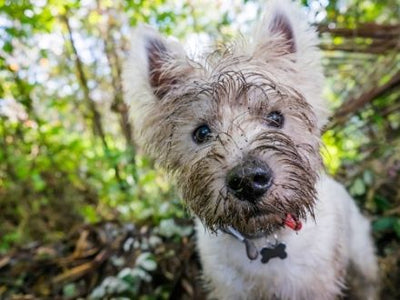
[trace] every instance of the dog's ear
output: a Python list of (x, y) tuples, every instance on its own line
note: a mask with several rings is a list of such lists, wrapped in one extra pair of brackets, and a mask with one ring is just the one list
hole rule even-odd
[[(165, 97), (165, 95), (190, 74), (192, 68), (187, 61), (185, 52), (181, 46), (176, 42), (164, 38), (155, 30), (148, 26), (141, 25), (134, 31), (131, 45), (130, 54), (124, 74), (124, 87), (129, 95), (129, 90), (148, 92), (148, 96), (152, 96), (159, 100)], [(137, 94), (132, 96), (137, 98)]]
[(147, 55), (148, 73), (149, 81), (150, 85), (154, 90), (155, 95), (159, 98), (162, 98), (168, 91), (171, 86), (176, 83), (175, 77), (167, 72), (166, 73), (168, 62), (172, 59), (171, 55), (167, 49), (167, 47), (163, 40), (159, 38), (149, 37), (145, 42), (145, 50)]
[(309, 27), (305, 15), (303, 15), (299, 6), (287, 0), (275, 0), (270, 2), (265, 9), (265, 15), (261, 22), (257, 26), (254, 34), (253, 49), (253, 55), (257, 57), (263, 57), (267, 58), (280, 57), (286, 55), (290, 55), (290, 60), (295, 60), (308, 54), (303, 51), (308, 51), (310, 47), (314, 47), (317, 40), (315, 36), (315, 32)]
[(296, 43), (293, 30), (292, 25), (287, 15), (282, 11), (276, 10), (272, 16), (272, 18), (267, 25), (269, 33), (273, 36), (275, 36), (282, 41), (282, 51), (285, 53), (294, 53), (296, 50)]

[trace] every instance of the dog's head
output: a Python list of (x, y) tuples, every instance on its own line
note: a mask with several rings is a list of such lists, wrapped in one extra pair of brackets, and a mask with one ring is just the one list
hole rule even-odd
[(189, 58), (178, 43), (165, 39), (152, 29), (143, 26), (137, 29), (133, 39), (131, 53), (124, 75), (124, 85), (137, 140), (158, 163), (175, 175), (176, 181), (188, 206), (211, 230), (231, 226), (243, 233), (251, 235), (262, 232), (270, 233), (282, 226), (285, 216), (289, 214), (296, 218), (305, 218), (312, 213), (316, 195), (315, 184), (322, 164), (319, 151), (320, 129), (326, 121), (326, 109), (320, 94), (323, 79), (319, 54), (315, 47), (316, 41), (315, 34), (306, 24), (297, 7), (283, 1), (284, 5), (276, 4), (268, 8), (268, 14), (257, 27), (251, 40), (243, 40), (207, 55), (205, 61), (195, 61)]

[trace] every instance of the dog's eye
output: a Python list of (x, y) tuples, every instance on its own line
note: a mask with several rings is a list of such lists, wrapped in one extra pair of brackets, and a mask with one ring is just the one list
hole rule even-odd
[(267, 116), (267, 121), (269, 126), (278, 128), (282, 128), (284, 121), (284, 117), (281, 112), (277, 111), (272, 111), (274, 112), (270, 112)]
[(193, 136), (193, 140), (198, 144), (204, 143), (205, 142), (210, 138), (211, 134), (211, 130), (208, 125), (206, 125), (204, 124), (195, 129), (192, 136)]

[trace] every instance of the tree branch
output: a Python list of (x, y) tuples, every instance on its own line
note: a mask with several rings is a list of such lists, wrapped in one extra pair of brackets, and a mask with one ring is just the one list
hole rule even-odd
[(400, 24), (392, 25), (384, 25), (372, 23), (367, 24), (360, 24), (355, 28), (331, 28), (325, 24), (317, 25), (318, 32), (322, 34), (327, 33), (332, 36), (345, 38), (344, 39), (343, 43), (335, 44), (331, 42), (328, 44), (321, 44), (320, 47), (322, 50), (335, 51), (358, 52), (362, 53), (381, 54), (391, 50), (400, 49)]
[[(66, 27), (68, 32), (68, 36), (73, 53), (75, 57), (75, 63), (79, 82), (84, 94), (84, 98), (89, 108), (94, 126), (94, 131), (97, 132), (101, 140), (106, 156), (109, 157), (110, 153), (109, 147), (106, 138), (103, 126), (102, 125), (101, 115), (97, 109), (95, 103), (91, 97), (87, 79), (83, 69), (83, 64), (79, 56), (72, 36), (72, 32), (67, 15), (66, 14), (61, 16), (61, 20), (62, 19)], [(120, 175), (119, 169), (116, 163), (113, 163), (116, 178), (122, 190), (126, 186)]]
[(388, 93), (395, 89), (400, 87), (400, 72), (397, 72), (388, 82), (380, 86), (376, 87), (374, 86), (357, 98), (349, 100), (342, 104), (342, 106), (337, 109), (326, 128), (328, 130), (340, 125), (342, 125), (355, 113), (359, 111), (369, 103), (375, 99)]
[(355, 28), (330, 28), (329, 25), (323, 24), (318, 25), (316, 30), (320, 33), (328, 33), (334, 36), (349, 37), (351, 38), (356, 37), (370, 38), (377, 39), (394, 39), (398, 40), (400, 36), (400, 24), (392, 25), (384, 25), (373, 23), (367, 23), (365, 24), (360, 24)]

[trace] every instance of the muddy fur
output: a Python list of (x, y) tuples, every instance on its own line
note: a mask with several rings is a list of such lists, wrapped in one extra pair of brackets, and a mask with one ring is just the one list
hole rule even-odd
[[(370, 264), (367, 268), (358, 266), (358, 262), (351, 261), (363, 278), (360, 282), (376, 285), (376, 264), (367, 221), (360, 215), (351, 198), (344, 192), (340, 200), (330, 200), (336, 197), (336, 189), (342, 189), (337, 183), (329, 183), (333, 188), (325, 197), (319, 187), (332, 180), (324, 175), (319, 149), (321, 129), (327, 119), (326, 105), (321, 96), (323, 78), (315, 34), (299, 14), (297, 7), (286, 1), (280, 1), (270, 6), (249, 40), (241, 39), (207, 54), (200, 61), (189, 58), (179, 44), (163, 37), (150, 27), (141, 26), (133, 33), (131, 55), (124, 72), (124, 83), (127, 101), (139, 144), (174, 178), (183, 198), (191, 212), (198, 218), (199, 246), (211, 295), (223, 299), (266, 299), (277, 297), (287, 299), (332, 299), (344, 292), (346, 271), (355, 246), (350, 238), (354, 228), (334, 222), (347, 223), (340, 218), (334, 218), (325, 232), (332, 234), (325, 248), (320, 251), (320, 260), (327, 260), (327, 264), (314, 259), (302, 271), (300, 261), (290, 257), (282, 262), (280, 278), (289, 278), (286, 286), (268, 285), (270, 278), (259, 271), (277, 264), (279, 259), (261, 266), (247, 275), (246, 264), (256, 264), (243, 255), (243, 245), (220, 231), (231, 226), (247, 237), (264, 237), (264, 244), (271, 235), (277, 236), (287, 244), (288, 249), (294, 249), (306, 241), (313, 243), (311, 236), (318, 240), (324, 236), (323, 220), (332, 218), (324, 214), (343, 215), (346, 210), (355, 212), (350, 216), (363, 224), (358, 230)], [(266, 192), (256, 199), (240, 199), (228, 186), (227, 175), (236, 166), (261, 165), (271, 171), (271, 184)], [(293, 233), (283, 225), (288, 214), (303, 222), (306, 227), (297, 236), (298, 242), (292, 240)], [(291, 282), (302, 273), (329, 272), (321, 282), (311, 278), (302, 286)], [(206, 141), (198, 143), (194, 137), (197, 127), (206, 126), (210, 131)], [(228, 246), (239, 255), (230, 257), (235, 263), (223, 260), (230, 255), (217, 253)], [(233, 279), (227, 283), (222, 281), (226, 273), (237, 274), (242, 280)], [(284, 117), (280, 124), (272, 117), (274, 113)], [(285, 270), (289, 261), (293, 261), (292, 271)], [(375, 298), (372, 291), (368, 298)], [(305, 238), (300, 241), (303, 231)], [(246, 284), (249, 280), (255, 283)]]

